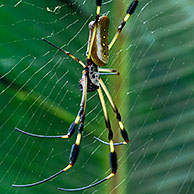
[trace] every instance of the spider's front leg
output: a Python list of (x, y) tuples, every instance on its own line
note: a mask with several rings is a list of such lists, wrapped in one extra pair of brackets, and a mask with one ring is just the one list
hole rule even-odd
[(72, 147), (69, 159), (69, 164), (63, 169), (51, 176), (47, 178), (40, 181), (34, 183), (21, 185), (16, 185), (14, 184), (11, 186), (20, 188), (25, 187), (30, 187), (38, 185), (48, 181), (54, 178), (64, 172), (68, 170), (73, 166), (76, 161), (77, 160), (80, 148), (80, 145), (81, 137), (84, 125), (85, 115), (86, 104), (87, 92), (87, 86), (88, 80), (87, 73), (85, 70), (83, 73), (83, 90), (81, 103), (80, 105), (81, 107), (77, 117), (76, 118), (76, 122), (79, 122), (80, 119), (80, 125), (79, 127), (77, 136), (75, 144), (72, 145)]
[(114, 149), (113, 136), (113, 131), (112, 131), (110, 122), (108, 114), (106, 107), (105, 101), (103, 95), (101, 88), (102, 87), (99, 87), (98, 92), (104, 114), (106, 127), (108, 131), (108, 137), (110, 148), (110, 160), (112, 172), (106, 179), (107, 180), (116, 174), (117, 168), (117, 158), (116, 153)]

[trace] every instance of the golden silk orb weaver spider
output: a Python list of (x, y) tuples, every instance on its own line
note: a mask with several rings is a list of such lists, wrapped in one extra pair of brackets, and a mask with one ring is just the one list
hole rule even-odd
[[(69, 164), (64, 168), (58, 172), (51, 176), (47, 178), (37, 182), (29, 184), (19, 185), (14, 184), (11, 186), (20, 188), (25, 187), (29, 187), (38, 185), (48, 181), (68, 170), (73, 166), (77, 159), (79, 154), (81, 138), (84, 125), (86, 105), (87, 92), (93, 92), (97, 90), (102, 106), (104, 114), (106, 127), (108, 131), (108, 137), (109, 143), (97, 138), (95, 139), (102, 143), (106, 144), (110, 146), (110, 160), (111, 172), (108, 176), (101, 180), (89, 185), (80, 188), (70, 189), (58, 188), (59, 190), (64, 191), (79, 191), (91, 188), (111, 178), (116, 174), (117, 168), (117, 158), (114, 146), (119, 145), (127, 144), (129, 141), (127, 133), (121, 120), (121, 116), (107, 88), (104, 83), (100, 77), (100, 75), (119, 75), (119, 72), (113, 69), (101, 68), (106, 65), (107, 65), (109, 57), (109, 50), (111, 49), (130, 16), (132, 15), (136, 8), (138, 4), (138, 0), (134, 0), (130, 5), (127, 11), (126, 15), (122, 21), (115, 35), (110, 43), (108, 45), (108, 40), (109, 20), (108, 16), (100, 16), (100, 12), (102, 0), (96, 0), (97, 9), (96, 12), (96, 19), (90, 22), (89, 25), (90, 32), (87, 51), (87, 57), (86, 64), (76, 57), (75, 57), (70, 53), (53, 44), (47, 40), (43, 38), (44, 41), (58, 49), (72, 58), (80, 64), (84, 69), (82, 73), (82, 77), (80, 81), (80, 89), (82, 93), (82, 96), (80, 105), (80, 109), (76, 117), (74, 122), (70, 126), (66, 135), (52, 136), (47, 136), (30, 133), (24, 131), (20, 129), (16, 128), (16, 130), (24, 134), (35, 137), (44, 138), (62, 138), (66, 139), (71, 137), (76, 130), (78, 123), (80, 123), (76, 140), (72, 147), (69, 159)], [(102, 89), (106, 95), (111, 105), (113, 110), (116, 114), (122, 137), (124, 140), (124, 142), (117, 143), (113, 143), (113, 134), (110, 123), (103, 94)]]

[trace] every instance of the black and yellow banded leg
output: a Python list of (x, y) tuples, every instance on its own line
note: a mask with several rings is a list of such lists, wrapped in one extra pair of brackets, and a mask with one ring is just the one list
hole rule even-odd
[[(80, 144), (83, 130), (84, 126), (85, 114), (86, 103), (85, 102), (83, 113), (81, 116), (79, 130), (78, 128), (78, 132), (75, 144), (72, 145), (72, 147), (69, 160), (70, 161), (68, 166), (71, 167), (74, 165), (78, 157), (80, 149)], [(59, 188), (57, 189), (61, 190), (65, 190), (67, 189)]]
[(26, 135), (34, 137), (43, 138), (61, 138), (65, 139), (70, 138), (75, 131), (78, 123), (80, 119), (81, 115), (83, 112), (83, 108), (81, 107), (75, 120), (71, 125), (68, 130), (68, 133), (65, 135), (52, 136), (40, 135), (27, 132), (22, 130), (18, 128), (14, 128), (18, 131)]
[(84, 71), (83, 74), (85, 74), (85, 78), (83, 79), (85, 79), (83, 84), (85, 84), (86, 85), (84, 91), (83, 89), (82, 97), (80, 105), (80, 109), (75, 120), (70, 126), (68, 130), (68, 133), (65, 135), (52, 136), (40, 135), (27, 132), (22, 130), (18, 128), (14, 128), (18, 131), (24, 134), (35, 137), (42, 138), (62, 138), (67, 139), (65, 138), (70, 138), (75, 131), (78, 123), (80, 120), (81, 115), (84, 113), (84, 105), (86, 102), (87, 84), (87, 80), (86, 71)]
[(75, 120), (71, 125), (68, 131), (67, 136), (70, 137), (71, 137), (74, 132), (75, 132), (77, 125), (79, 121), (81, 122), (80, 120), (81, 116), (85, 114), (85, 108), (84, 108), (86, 105), (87, 88), (87, 83), (88, 79), (86, 74), (87, 74), (85, 70), (83, 72), (84, 77), (83, 82), (84, 87), (83, 88), (82, 97), (80, 105), (80, 109)]
[(14, 184), (11, 186), (19, 188), (26, 187), (30, 187), (34, 186), (39, 185), (50, 180), (51, 180), (57, 176), (68, 170), (73, 166), (76, 161), (77, 160), (80, 148), (81, 133), (83, 129), (83, 124), (81, 123), (79, 128), (78, 133), (76, 140), (76, 142), (77, 143), (73, 144), (70, 155), (69, 160), (69, 165), (68, 165), (63, 169), (51, 176), (47, 178), (40, 181), (34, 183), (21, 185), (16, 185)]
[(116, 174), (117, 168), (117, 158), (116, 153), (114, 148), (113, 137), (113, 131), (112, 131), (110, 122), (106, 106), (103, 94), (100, 86), (98, 90), (97, 89), (99, 96), (100, 100), (102, 105), (102, 107), (104, 114), (106, 127), (108, 131), (108, 137), (110, 148), (110, 160), (112, 173), (105, 179), (107, 180), (109, 179)]
[(81, 136), (83, 131), (85, 116), (86, 105), (87, 91), (87, 84), (88, 80), (87, 73), (85, 70), (83, 73), (84, 77), (83, 75), (83, 90), (82, 99), (80, 104), (80, 108), (81, 106), (79, 113), (81, 110), (81, 112), (80, 116), (78, 112), (78, 116), (76, 118), (75, 123), (77, 126), (76, 121), (78, 124), (78, 120), (80, 120), (80, 125), (78, 131), (77, 137), (76, 139), (76, 143), (72, 146), (72, 150), (70, 156), (70, 163), (72, 166), (75, 162), (78, 156), (79, 151), (80, 147)]
[[(69, 159), (69, 164), (66, 168), (65, 170), (64, 168), (64, 172), (66, 171), (74, 165), (78, 157), (80, 149), (80, 144), (83, 130), (84, 126), (85, 114), (86, 104), (86, 102), (84, 106), (83, 109), (84, 107), (83, 114), (81, 116), (80, 123), (77, 136), (75, 144), (72, 145), (72, 147)], [(86, 96), (85, 97), (86, 99)]]
[(81, 107), (75, 120), (70, 126), (68, 130), (68, 133), (65, 135), (52, 136), (40, 135), (32, 133), (27, 132), (22, 130), (18, 128), (14, 128), (18, 131), (26, 135), (34, 137), (43, 138), (61, 138), (65, 139), (70, 138), (75, 131), (78, 123), (80, 119), (81, 115), (83, 112), (83, 107)]
[[(113, 110), (116, 114), (116, 119), (117, 117), (118, 122), (121, 132), (121, 134), (124, 140), (124, 142), (116, 143), (114, 144), (117, 145), (127, 144), (129, 141), (127, 133), (121, 119), (121, 116), (118, 110), (118, 109), (113, 101), (111, 96), (107, 88), (101, 78), (100, 77), (99, 82), (107, 97), (111, 105)], [(108, 144), (109, 146), (109, 143), (103, 141), (97, 138), (95, 138), (99, 141), (105, 144)]]
[(81, 60), (71, 54), (70, 52), (66, 51), (59, 47), (55, 45), (49, 41), (44, 38), (41, 39), (46, 42), (50, 45), (61, 51), (76, 61), (81, 65), (82, 65), (83, 68), (87, 67), (86, 66)]
[[(34, 183), (21, 185), (16, 185), (14, 184), (11, 186), (19, 188), (26, 187), (30, 187), (34, 186), (39, 185), (52, 179), (59, 175), (68, 170), (73, 166), (77, 159), (79, 153), (80, 147), (81, 133), (80, 131), (82, 130), (79, 130), (78, 133), (76, 140), (76, 142), (77, 143), (73, 144), (70, 155), (69, 161), (69, 165), (68, 165), (63, 169), (51, 176), (47, 178), (40, 181)], [(83, 125), (80, 124), (80, 125), (83, 131)]]
[(134, 0), (130, 5), (127, 11), (127, 13), (123, 20), (122, 21), (119, 27), (118, 28), (118, 29), (115, 35), (109, 45), (109, 50), (110, 50), (116, 41), (120, 33), (128, 20), (135, 10), (138, 4), (138, 0)]
[(87, 90), (87, 81), (88, 81), (86, 73), (84, 75), (83, 92), (81, 104), (83, 104), (83, 111), (80, 120), (80, 125), (79, 127), (77, 136), (75, 144), (72, 145), (72, 147), (69, 159), (69, 164), (63, 169), (51, 176), (47, 178), (40, 181), (34, 183), (21, 185), (16, 185), (14, 184), (11, 186), (20, 188), (25, 187), (30, 187), (38, 185), (48, 181), (65, 172), (71, 168), (77, 160), (80, 148), (81, 135), (83, 130), (84, 125), (85, 113), (86, 106)]
[(95, 37), (96, 37), (97, 26), (100, 14), (101, 7), (102, 1), (103, 0), (96, 0), (97, 9), (96, 10), (96, 17), (94, 25), (93, 33), (92, 34), (91, 41), (89, 46), (87, 60), (90, 60), (91, 58), (91, 53)]
[[(86, 101), (86, 95), (87, 91), (88, 90), (84, 89), (82, 95), (82, 99), (80, 105), (80, 109), (75, 120), (70, 126), (68, 130), (68, 133), (65, 135), (49, 136), (44, 135), (40, 135), (32, 133), (27, 132), (22, 130), (18, 128), (14, 128), (21, 133), (34, 137), (45, 138), (61, 138), (66, 139), (71, 137), (75, 131), (78, 123), (80, 120), (80, 118), (84, 111), (84, 105)], [(85, 78), (85, 82), (87, 82), (87, 78)], [(86, 74), (86, 71), (85, 71), (82, 73)], [(87, 83), (84, 84), (87, 85)], [(87, 86), (84, 87), (87, 88)]]
[(108, 116), (104, 99), (101, 88), (99, 86), (98, 92), (102, 106), (105, 118), (106, 127), (107, 127), (109, 133), (108, 136), (110, 148), (110, 155), (109, 155), (111, 167), (111, 171), (112, 171), (110, 175), (109, 175), (103, 179), (90, 185), (84, 187), (72, 189), (57, 188), (60, 190), (63, 191), (73, 191), (71, 192), (85, 190), (95, 186), (102, 183), (107, 180), (111, 178), (116, 174), (117, 168), (117, 158), (116, 153), (114, 149), (113, 137), (113, 133), (111, 129), (110, 122)]

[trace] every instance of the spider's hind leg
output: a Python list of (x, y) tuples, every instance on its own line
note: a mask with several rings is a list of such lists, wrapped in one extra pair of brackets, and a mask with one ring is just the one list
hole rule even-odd
[[(124, 126), (121, 120), (121, 116), (114, 102), (113, 101), (111, 96), (109, 92), (101, 78), (100, 77), (99, 82), (103, 89), (106, 95), (107, 96), (110, 103), (114, 112), (116, 113), (116, 118), (117, 118), (121, 133), (122, 136), (124, 140), (124, 142), (116, 143), (113, 145), (123, 145), (128, 143), (129, 141), (127, 131), (126, 131)], [(104, 142), (104, 141), (100, 139), (95, 137), (95, 139), (99, 141), (104, 144), (109, 145), (111, 145), (107, 142)]]
[(78, 191), (85, 190), (100, 184), (107, 180), (108, 180), (113, 177), (116, 173), (117, 169), (117, 158), (116, 153), (114, 149), (113, 136), (113, 132), (112, 132), (110, 123), (106, 107), (104, 99), (101, 88), (99, 87), (98, 91), (97, 89), (99, 95), (102, 106), (102, 107), (104, 114), (105, 119), (106, 127), (108, 130), (108, 136), (110, 148), (110, 153), (109, 157), (110, 161), (111, 171), (112, 171), (108, 176), (101, 180), (90, 185), (84, 187), (72, 189), (57, 188), (60, 190), (63, 191)]

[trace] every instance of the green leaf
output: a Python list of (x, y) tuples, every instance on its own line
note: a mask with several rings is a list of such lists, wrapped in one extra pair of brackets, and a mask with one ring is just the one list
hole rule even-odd
[[(14, 129), (17, 127), (27, 132), (45, 135), (55, 135), (66, 134), (79, 109), (81, 97), (79, 86), (83, 68), (74, 60), (42, 41), (43, 37), (60, 47), (70, 52), (84, 62), (86, 61), (87, 44), (89, 33), (88, 25), (90, 21), (95, 19), (96, 6), (94, 1), (50, 1), (12, 0), (0, 2), (0, 129), (0, 188), (2, 193), (60, 193), (57, 188), (75, 188), (85, 186), (103, 178), (109, 174), (109, 147), (98, 142), (93, 138), (96, 136), (107, 141), (107, 131), (105, 126), (102, 108), (96, 92), (88, 94), (85, 124), (80, 153), (76, 164), (69, 171), (50, 181), (36, 187), (19, 189), (11, 187), (12, 184), (22, 184), (35, 182), (50, 176), (68, 165), (71, 148), (76, 139), (76, 133), (69, 139), (47, 139), (31, 137), (20, 133)], [(118, 172), (112, 179), (85, 192), (87, 193), (125, 193), (144, 194), (161, 193), (172, 194), (193, 193), (194, 165), (193, 143), (194, 137), (193, 123), (194, 113), (193, 107), (194, 103), (194, 79), (193, 52), (194, 48), (193, 27), (193, 1), (172, 1), (152, 1), (142, 0), (124, 28), (118, 40), (110, 51), (110, 59), (107, 68), (114, 68), (120, 72), (120, 76), (106, 76), (102, 77), (120, 111), (125, 126), (128, 132), (130, 140), (129, 145), (116, 147), (118, 162)], [(109, 42), (111, 40), (125, 15), (130, 1), (103, 1), (101, 13), (105, 13), (109, 16), (110, 22)], [(106, 97), (105, 98), (113, 131), (114, 131), (114, 142), (122, 141), (117, 120)]]

